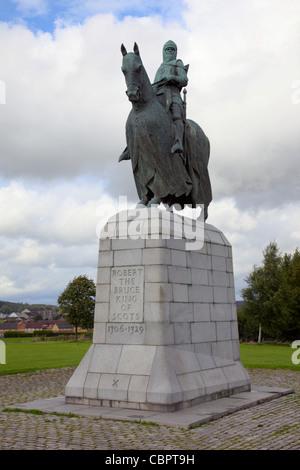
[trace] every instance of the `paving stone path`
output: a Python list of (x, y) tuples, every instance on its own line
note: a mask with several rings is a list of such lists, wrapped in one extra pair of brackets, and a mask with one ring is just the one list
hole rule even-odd
[[(295, 389), (294, 393), (233, 414), (189, 430), (171, 427), (131, 422), (124, 422), (83, 417), (51, 414), (35, 414), (16, 410), (18, 404), (40, 398), (48, 398), (63, 395), (65, 385), (75, 368), (63, 368), (24, 374), (0, 376), (0, 450), (141, 450), (218, 450), (300, 450), (300, 372), (281, 370), (269, 370), (263, 369), (247, 370), (253, 385), (272, 386)], [(4, 407), (15, 405), (14, 411), (6, 411)]]

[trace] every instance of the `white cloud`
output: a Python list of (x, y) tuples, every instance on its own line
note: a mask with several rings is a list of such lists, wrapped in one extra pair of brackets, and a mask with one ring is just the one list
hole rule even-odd
[[(179, 16), (180, 1), (173, 7), (172, 16), (146, 16), (151, 4), (144, 5), (145, 16), (140, 18), (129, 16), (122, 18), (122, 13), (138, 7), (134, 1), (124, 7), (124, 2), (111, 2), (110, 7), (119, 17), (97, 10), (99, 2), (72, 2), (73, 9), (70, 24), (66, 15), (59, 21), (53, 34), (39, 32), (35, 35), (25, 26), (0, 23), (0, 40), (6, 46), (0, 49), (1, 78), (6, 90), (6, 104), (0, 107), (0, 146), (2, 186), (0, 190), (1, 298), (54, 297), (74, 275), (86, 270), (94, 274), (97, 261), (97, 245), (96, 228), (99, 221), (99, 204), (107, 207), (115, 202), (119, 195), (128, 195), (131, 201), (137, 200), (130, 163), (117, 161), (125, 145), (125, 123), (131, 106), (125, 95), (125, 83), (121, 71), (121, 42), (131, 51), (135, 40), (139, 45), (143, 61), (151, 81), (162, 59), (162, 47), (165, 41), (172, 38), (178, 45), (179, 57), (189, 64), (188, 115), (202, 126), (211, 141), (210, 172), (214, 199), (210, 209), (208, 222), (220, 228), (233, 244), (236, 274), (240, 286), (244, 275), (254, 264), (260, 262), (262, 248), (275, 238), (283, 251), (295, 251), (299, 237), (299, 106), (292, 103), (293, 83), (300, 79), (298, 54), (300, 6), (298, 0), (228, 0), (225, 7), (215, 0), (186, 0), (184, 14)], [(19, 7), (35, 13), (50, 5), (43, 2), (18, 2)], [(88, 12), (91, 16), (79, 25), (74, 22), (75, 17), (81, 18)], [(158, 12), (160, 7), (158, 2), (151, 6)]]
[(47, 301), (52, 298), (52, 302), (56, 302), (58, 294), (75, 275), (86, 274), (95, 279), (96, 275), (98, 242), (97, 232), (105, 223), (111, 214), (109, 211), (115, 211), (119, 203), (106, 195), (99, 195), (99, 186), (97, 182), (80, 180), (74, 181), (53, 181), (49, 183), (37, 183), (25, 184), (19, 181), (13, 181), (8, 185), (0, 188), (0, 211), (1, 215), (0, 234), (1, 270), (0, 299), (18, 299), (22, 301), (26, 298), (41, 298)]
[(282, 253), (293, 253), (297, 247), (300, 248), (300, 207), (298, 201), (289, 203), (273, 208), (258, 208), (249, 210), (242, 208), (238, 208), (237, 201), (233, 198), (226, 198), (212, 203), (211, 212), (211, 216), (208, 221), (222, 230), (228, 239), (232, 246), (236, 289), (237, 296), (240, 297), (241, 290), (244, 285), (244, 278), (252, 269), (254, 265), (261, 265), (263, 256), (262, 251), (269, 243), (274, 241), (278, 244), (279, 248)]
[(18, 10), (24, 14), (27, 15), (33, 14), (34, 15), (38, 15), (45, 14), (47, 11), (47, 0), (11, 0), (12, 2), (16, 4)]
[(0, 234), (5, 237), (27, 238), (47, 243), (55, 242), (66, 246), (87, 244), (95, 240), (97, 225), (103, 221), (109, 216), (107, 209), (116, 207), (115, 200), (103, 194), (98, 182), (79, 180), (67, 181), (26, 185), (19, 181), (13, 181), (7, 186), (0, 188), (0, 211), (2, 215), (1, 222)]

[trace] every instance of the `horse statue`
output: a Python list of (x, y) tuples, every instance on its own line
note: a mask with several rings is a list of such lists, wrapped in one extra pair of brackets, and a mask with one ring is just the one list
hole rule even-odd
[(204, 206), (204, 220), (208, 214), (208, 206), (212, 199), (211, 185), (207, 168), (210, 154), (210, 142), (198, 124), (189, 119), (185, 119), (184, 152), (180, 153), (172, 153), (171, 149), (173, 144), (175, 131), (172, 117), (156, 95), (141, 60), (139, 49), (135, 42), (133, 52), (128, 52), (122, 43), (121, 50), (123, 56), (122, 69), (127, 87), (126, 93), (132, 105), (126, 124), (126, 135), (127, 147), (119, 158), (120, 161), (131, 159), (134, 178), (137, 191), (140, 200), (139, 204), (147, 205), (163, 203), (170, 207), (176, 203), (183, 209), (186, 204), (195, 209), (198, 205)]

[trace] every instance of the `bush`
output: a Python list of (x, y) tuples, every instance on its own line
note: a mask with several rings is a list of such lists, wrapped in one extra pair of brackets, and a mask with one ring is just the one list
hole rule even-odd
[(4, 333), (4, 338), (14, 338), (18, 337), (22, 338), (27, 337), (32, 337), (32, 333), (20, 332), (15, 330), (9, 331), (11, 330), (6, 330)]
[(243, 308), (241, 308), (237, 310), (238, 322), (239, 337), (240, 341), (248, 342), (255, 341), (256, 343), (258, 336), (258, 327), (259, 329), (258, 323), (256, 319), (250, 316), (248, 316), (244, 313)]
[(34, 330), (33, 332), (33, 336), (38, 336), (49, 337), (57, 335), (57, 333), (55, 333), (51, 330)]
[[(48, 339), (64, 341), (74, 341), (75, 337), (75, 333), (63, 332), (56, 333), (51, 330), (36, 330), (32, 333), (16, 331), (17, 330), (7, 330), (4, 334), (4, 338), (31, 338), (36, 341)], [(92, 341), (93, 331), (88, 332), (79, 332), (78, 334), (80, 341)]]

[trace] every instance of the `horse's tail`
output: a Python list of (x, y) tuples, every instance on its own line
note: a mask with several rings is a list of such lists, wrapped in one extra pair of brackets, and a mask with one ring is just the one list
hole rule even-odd
[(204, 204), (207, 208), (212, 199), (211, 185), (208, 170), (208, 166), (210, 155), (210, 142), (201, 127), (195, 122), (191, 120), (188, 120), (187, 145), (187, 164), (188, 172), (192, 179), (195, 190), (195, 199), (197, 203)]

